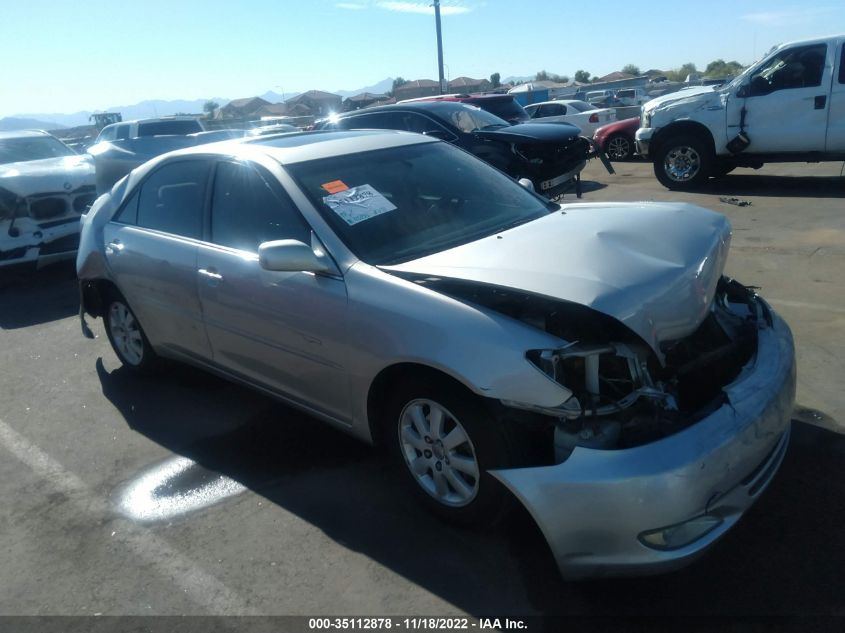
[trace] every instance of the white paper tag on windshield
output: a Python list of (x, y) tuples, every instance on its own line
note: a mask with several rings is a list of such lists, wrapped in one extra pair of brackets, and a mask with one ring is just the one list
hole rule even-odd
[(328, 206), (350, 226), (397, 209), (392, 203), (370, 185), (360, 185), (323, 197), (323, 202)]

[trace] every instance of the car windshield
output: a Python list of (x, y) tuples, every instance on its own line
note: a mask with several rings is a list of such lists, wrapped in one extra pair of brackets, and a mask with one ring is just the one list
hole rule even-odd
[(359, 259), (374, 265), (399, 263), (466, 243), (543, 216), (558, 207), (541, 199), (489, 165), (446, 143), (425, 143), (324, 159), (285, 166), (336, 233)]
[(510, 124), (506, 121), (491, 113), (474, 106), (467, 105), (449, 112), (449, 121), (463, 132), (469, 133), (478, 130), (499, 127), (508, 127)]
[(35, 136), (31, 137), (24, 137), (0, 139), (0, 164), (31, 161), (67, 156), (74, 156), (75, 152), (55, 138), (47, 136)]
[(589, 103), (578, 100), (566, 102), (568, 103), (566, 104), (572, 107), (579, 112), (582, 112), (599, 109), (597, 107)]
[(505, 120), (526, 121), (530, 118), (524, 108), (512, 99), (487, 99), (477, 102), (483, 109)]

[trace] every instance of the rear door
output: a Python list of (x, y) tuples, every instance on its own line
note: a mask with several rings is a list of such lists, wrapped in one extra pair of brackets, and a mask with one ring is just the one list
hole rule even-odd
[(837, 65), (835, 70), (830, 99), (830, 106), (828, 116), (828, 131), (826, 145), (826, 152), (845, 152), (845, 42), (841, 41), (837, 43), (836, 59)]
[(199, 293), (215, 363), (230, 372), (267, 387), (297, 402), (344, 421), (349, 418), (348, 381), (346, 371), (344, 337), (346, 325), (347, 299), (345, 283), (340, 276), (317, 275), (312, 273), (267, 271), (258, 264), (258, 246), (265, 241), (288, 239), (311, 243), (311, 229), (275, 177), (267, 170), (251, 161), (227, 161), (217, 163), (212, 189), (210, 211), (203, 242), (198, 249)]
[(105, 253), (107, 261), (118, 287), (137, 316), (153, 346), (170, 348), (176, 352), (210, 360), (211, 354), (203, 323), (197, 290), (196, 273), (197, 246), (202, 234), (202, 220), (211, 163), (206, 160), (188, 159), (167, 162), (150, 174), (104, 228)]
[(728, 139), (732, 138), (738, 132), (742, 106), (747, 110), (745, 128), (751, 141), (747, 153), (820, 152), (825, 149), (833, 62), (827, 43), (821, 43), (797, 46), (783, 49), (764, 62), (749, 78), (747, 98), (731, 98), (728, 105)]

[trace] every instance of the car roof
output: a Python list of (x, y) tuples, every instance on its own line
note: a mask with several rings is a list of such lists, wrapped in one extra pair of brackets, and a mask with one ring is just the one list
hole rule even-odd
[(339, 118), (345, 118), (351, 115), (362, 114), (368, 114), (376, 112), (391, 111), (399, 110), (429, 112), (445, 114), (467, 108), (479, 109), (476, 106), (458, 101), (444, 100), (432, 100), (426, 101), (407, 102), (361, 109), (339, 115)]
[(419, 144), (441, 142), (436, 139), (409, 132), (386, 130), (355, 130), (353, 131), (315, 131), (295, 133), (286, 133), (217, 142), (184, 149), (166, 155), (169, 156), (182, 156), (215, 154), (226, 155), (240, 155), (244, 157), (258, 153), (268, 156), (284, 165), (376, 150)]
[(170, 121), (198, 121), (200, 117), (194, 116), (170, 116), (166, 117), (152, 118), (129, 120), (124, 120), (106, 125), (103, 129), (122, 125), (165, 122)]
[(558, 100), (552, 100), (541, 102), (536, 102), (524, 107), (535, 106), (554, 104), (564, 104), (569, 103), (575, 101), (582, 101), (575, 99), (568, 99), (564, 100), (560, 99)]
[(53, 136), (44, 130), (16, 130), (14, 131), (0, 131), (0, 139), (9, 138), (28, 138), (46, 136)]

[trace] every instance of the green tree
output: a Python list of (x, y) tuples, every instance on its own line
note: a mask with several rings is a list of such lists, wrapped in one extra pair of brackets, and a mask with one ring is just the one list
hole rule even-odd
[(219, 104), (213, 100), (209, 100), (204, 103), (203, 108), (203, 112), (209, 117), (213, 116), (215, 110), (219, 109)]
[(739, 62), (735, 61), (726, 62), (722, 59), (717, 59), (708, 64), (704, 72), (705, 77), (719, 78), (728, 77), (733, 77), (739, 74), (744, 68)]
[(684, 81), (688, 75), (698, 72), (696, 65), (691, 62), (683, 65), (677, 69), (666, 71), (667, 80), (680, 82)]
[(569, 77), (564, 75), (559, 75), (554, 73), (550, 73), (545, 70), (541, 70), (535, 74), (534, 81), (551, 81), (559, 83), (566, 83), (569, 81)]
[(622, 73), (638, 76), (642, 74), (639, 67), (633, 64), (626, 64), (621, 70)]
[(574, 76), (575, 81), (581, 83), (588, 83), (590, 80), (590, 72), (583, 70), (577, 70)]
[(496, 72), (491, 74), (489, 79), (491, 84), (494, 89), (501, 86), (501, 78), (500, 73)]
[(392, 83), (392, 87), (389, 93), (388, 92), (389, 96), (394, 96), (396, 89), (410, 82), (400, 76), (395, 78)]

